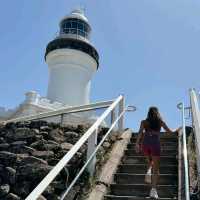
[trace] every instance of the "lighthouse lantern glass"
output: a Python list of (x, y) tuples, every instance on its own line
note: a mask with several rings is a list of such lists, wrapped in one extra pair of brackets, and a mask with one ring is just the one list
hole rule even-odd
[(79, 19), (72, 19), (74, 18), (65, 20), (61, 23), (61, 29), (60, 33), (63, 34), (76, 34), (86, 38), (89, 38), (90, 30), (90, 29), (89, 25), (85, 22)]

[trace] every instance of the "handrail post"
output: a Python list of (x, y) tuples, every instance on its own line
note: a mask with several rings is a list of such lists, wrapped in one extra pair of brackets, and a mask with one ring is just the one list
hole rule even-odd
[[(119, 103), (119, 109), (118, 116), (124, 111), (125, 107), (125, 103), (124, 96)], [(124, 116), (122, 116), (119, 121), (118, 124), (118, 128), (120, 132), (122, 132), (124, 128)]]
[(62, 126), (64, 121), (64, 114), (62, 112), (61, 117), (60, 125)]
[(186, 138), (186, 134), (185, 127), (186, 129), (185, 120), (185, 108), (184, 103), (180, 103), (182, 104), (182, 123), (183, 139), (183, 151), (184, 161), (185, 177), (185, 194), (186, 200), (190, 200), (189, 179), (188, 163), (187, 147)]
[(116, 119), (116, 112), (114, 108), (111, 113), (111, 124), (113, 124)]
[[(89, 136), (88, 143), (87, 156), (87, 160), (89, 159), (92, 154), (95, 151), (97, 143), (98, 127), (90, 137)], [(90, 176), (93, 176), (95, 171), (96, 161), (96, 154), (90, 162), (87, 168), (87, 169), (90, 174)]]
[(197, 95), (195, 89), (190, 89), (190, 101), (191, 105), (192, 121), (192, 125), (194, 129), (195, 139), (196, 156), (197, 162), (198, 179), (200, 182), (200, 144), (200, 113), (199, 106), (198, 102), (199, 100)]

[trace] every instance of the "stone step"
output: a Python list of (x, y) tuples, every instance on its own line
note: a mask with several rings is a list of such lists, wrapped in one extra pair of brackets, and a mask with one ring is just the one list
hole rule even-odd
[[(162, 142), (161, 140), (160, 145), (161, 143), (161, 147), (167, 147), (165, 146), (170, 147), (175, 147), (173, 146), (178, 147), (178, 143), (176, 142)], [(133, 142), (128, 143), (130, 144), (134, 144), (135, 145), (136, 144), (135, 141)]]
[[(144, 184), (144, 182), (145, 174), (138, 174), (122, 173), (117, 173), (114, 175), (114, 179), (115, 183), (120, 184)], [(159, 184), (164, 185), (170, 184), (171, 185), (177, 185), (178, 180), (177, 179), (177, 175), (171, 174), (160, 174), (159, 179)]]
[[(166, 150), (177, 150), (178, 149), (178, 145), (175, 145), (171, 143), (169, 144), (161, 144), (161, 149)], [(129, 143), (127, 146), (128, 149), (134, 149), (135, 147), (135, 143)]]
[[(166, 155), (173, 156), (178, 155), (177, 151), (175, 150), (161, 149), (161, 156), (168, 156)], [(135, 147), (134, 149), (129, 149), (125, 150), (125, 155), (130, 156), (144, 155), (143, 154), (142, 152), (138, 153), (135, 151)]]
[[(146, 158), (143, 156), (124, 156), (122, 159), (122, 163), (125, 164), (144, 164), (146, 162)], [(171, 165), (175, 165), (177, 164), (177, 160), (175, 156), (161, 156), (160, 159), (160, 163), (165, 163), (166, 165), (173, 164)]]
[[(104, 198), (104, 200), (150, 200), (151, 198), (147, 196), (148, 197), (144, 197), (130, 196), (123, 196), (109, 195), (105, 195)], [(159, 200), (175, 200), (178, 198), (159, 198)]]
[[(147, 168), (146, 167), (145, 163), (141, 164), (120, 164), (118, 167), (118, 168), (117, 172), (120, 173), (137, 173), (139, 174), (146, 173)], [(161, 163), (160, 166), (160, 173), (163, 174), (177, 174), (178, 170), (178, 169), (177, 165), (166, 165), (165, 163)]]
[[(160, 139), (161, 143), (169, 142), (178, 143), (178, 142), (177, 138), (171, 138), (165, 137), (161, 137)], [(137, 137), (131, 137), (130, 141), (135, 143), (137, 139)]]
[[(110, 192), (112, 195), (125, 196), (132, 196), (132, 195), (140, 197), (144, 197), (148, 196), (151, 188), (151, 186), (146, 184), (111, 184), (110, 187)], [(158, 185), (157, 187), (158, 195), (162, 198), (170, 198), (177, 197), (177, 186), (171, 185)]]
[[(171, 140), (175, 139), (178, 139), (177, 135), (172, 133), (160, 132), (160, 138), (163, 139), (173, 139)], [(132, 138), (137, 138), (138, 137), (138, 133), (133, 133), (132, 136)]]

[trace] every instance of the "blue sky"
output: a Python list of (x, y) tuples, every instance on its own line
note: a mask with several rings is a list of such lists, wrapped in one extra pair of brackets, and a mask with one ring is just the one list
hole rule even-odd
[(91, 97), (92, 101), (100, 101), (114, 98), (121, 94), (125, 95), (127, 103), (137, 106), (138, 111), (127, 115), (126, 127), (132, 127), (137, 131), (140, 120), (145, 118), (149, 106), (154, 105), (159, 107), (163, 117), (170, 127), (174, 128), (180, 125), (180, 115), (175, 105), (182, 100), (186, 103), (189, 103), (188, 90), (191, 86), (199, 89), (199, 83), (200, 71), (199, 67), (200, 59), (200, 0), (169, 0), (165, 1), (157, 0), (128, 0), (124, 1), (108, 0), (61, 0), (57, 1), (43, 0), (21, 1), (6, 0), (2, 0), (0, 10), (0, 40), (1, 44), (0, 53), (0, 89), (1, 93), (0, 106), (5, 106), (8, 108), (13, 108), (24, 100), (24, 92), (31, 90), (36, 90), (44, 97), (47, 91), (48, 75), (48, 69), (44, 59), (45, 48), (48, 42), (54, 38), (58, 28), (58, 24), (61, 18), (79, 5), (84, 5), (86, 9), (86, 13), (92, 27), (92, 42), (96, 47), (100, 55), (100, 68), (92, 80)]

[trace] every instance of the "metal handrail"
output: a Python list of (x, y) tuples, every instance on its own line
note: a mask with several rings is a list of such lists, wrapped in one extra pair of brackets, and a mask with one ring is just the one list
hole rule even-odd
[(75, 184), (78, 179), (84, 171), (90, 162), (94, 157), (101, 146), (106, 139), (109, 135), (113, 129), (116, 125), (117, 123), (120, 119), (125, 113), (127, 110), (126, 108), (117, 118), (111, 126), (105, 135), (97, 146), (96, 148), (87, 161), (81, 169), (80, 171), (72, 182), (67, 189), (63, 194), (61, 198), (61, 200), (65, 200), (64, 199), (71, 189)]
[[(97, 120), (88, 130), (78, 141), (70, 150), (57, 164), (46, 176), (38, 185), (29, 195), (26, 199), (27, 200), (36, 200), (44, 191), (60, 172), (68, 163), (71, 159), (78, 151), (85, 142), (95, 134), (99, 127), (105, 119), (118, 105), (120, 106), (124, 100), (124, 97), (120, 95), (104, 112)], [(77, 180), (86, 167), (93, 158), (95, 156), (96, 152), (98, 149), (95, 148), (94, 152), (91, 154), (86, 163), (81, 170), (75, 179), (72, 183), (73, 185), (70, 186), (70, 188), (74, 185)], [(116, 124), (118, 121), (118, 124), (121, 119), (122, 121), (123, 116), (126, 111), (124, 108), (123, 111), (120, 113), (118, 117), (113, 123), (103, 139), (104, 141)], [(64, 194), (63, 193), (62, 199), (66, 196), (69, 191), (68, 189)], [(104, 142), (100, 142), (101, 145)], [(99, 145), (96, 147), (99, 148)]]
[(89, 104), (85, 105), (69, 107), (65, 107), (61, 109), (59, 109), (55, 111), (51, 111), (43, 112), (39, 114), (26, 116), (16, 118), (7, 120), (2, 123), (5, 123), (13, 122), (26, 121), (39, 120), (51, 117), (53, 117), (65, 114), (77, 113), (81, 112), (94, 110), (98, 109), (105, 108), (109, 107), (113, 102), (113, 100), (108, 100), (110, 101), (106, 101)]
[(200, 180), (200, 113), (198, 101), (198, 97), (194, 89), (191, 89), (190, 92), (190, 99), (192, 115), (192, 121), (194, 130), (195, 138), (196, 155), (197, 163), (198, 176), (199, 182)]
[(190, 200), (190, 196), (189, 181), (189, 176), (188, 159), (187, 146), (186, 137), (186, 133), (185, 128), (186, 130), (185, 117), (185, 109), (189, 109), (188, 108), (187, 106), (186, 108), (183, 102), (177, 105), (178, 108), (181, 109), (182, 113), (181, 111), (182, 123), (182, 131), (183, 147), (183, 154), (184, 162), (185, 182), (185, 198), (186, 200)]

